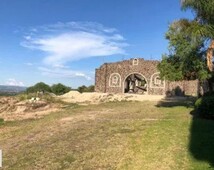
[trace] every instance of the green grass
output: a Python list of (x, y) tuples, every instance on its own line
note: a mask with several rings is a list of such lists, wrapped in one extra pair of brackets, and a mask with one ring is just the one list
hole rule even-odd
[(53, 113), (37, 120), (28, 120), (12, 122), (6, 122), (0, 126), (0, 146), (3, 151), (3, 169), (69, 169), (110, 169), (145, 170), (149, 169), (172, 170), (194, 169), (199, 170), (214, 169), (214, 122), (209, 120), (193, 119), (190, 114), (192, 108), (180, 103), (177, 105), (161, 105), (157, 107), (155, 102), (112, 102), (98, 105), (80, 106), (76, 105), (72, 105), (57, 113)]
[(0, 125), (3, 125), (4, 123), (4, 119), (2, 118), (0, 118)]

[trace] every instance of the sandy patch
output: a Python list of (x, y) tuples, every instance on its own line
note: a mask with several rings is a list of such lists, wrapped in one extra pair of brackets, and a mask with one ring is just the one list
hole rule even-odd
[(164, 99), (165, 96), (163, 95), (147, 95), (129, 94), (116, 94), (102, 93), (92, 92), (84, 93), (80, 93), (76, 91), (71, 91), (59, 97), (57, 97), (66, 102), (88, 104), (96, 104), (105, 102), (120, 101), (159, 101), (163, 99)]

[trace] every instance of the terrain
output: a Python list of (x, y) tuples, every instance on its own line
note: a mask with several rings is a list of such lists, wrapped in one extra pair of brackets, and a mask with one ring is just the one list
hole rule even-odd
[(14, 95), (18, 93), (22, 92), (26, 90), (26, 87), (16, 86), (12, 86), (0, 85), (0, 96), (7, 95)]
[(207, 120), (195, 119), (191, 114), (193, 110), (191, 101), (182, 101), (177, 102), (163, 101), (159, 102), (155, 101), (143, 101), (139, 102), (133, 101), (117, 101), (84, 106), (76, 104), (69, 103), (59, 111), (53, 112), (38, 119), (28, 119), (16, 121), (6, 121), (0, 125), (0, 146), (3, 151), (3, 169), (39, 169), (72, 169), (76, 170), (81, 169), (133, 169), (137, 170), (148, 169), (172, 170), (195, 169), (201, 170), (208, 169), (214, 169), (214, 132), (213, 134), (214, 125), (213, 121)]
[(60, 103), (54, 102), (54, 98), (50, 101), (47, 100), (47, 97), (44, 99), (37, 98), (39, 100), (38, 101), (33, 99), (37, 99), (36, 98), (28, 99), (19, 99), (23, 96), (12, 96), (8, 97), (0, 97), (0, 118), (4, 119), (6, 121), (22, 120), (27, 119), (36, 119), (40, 118), (45, 115), (50, 113), (51, 112), (59, 110), (61, 106)]

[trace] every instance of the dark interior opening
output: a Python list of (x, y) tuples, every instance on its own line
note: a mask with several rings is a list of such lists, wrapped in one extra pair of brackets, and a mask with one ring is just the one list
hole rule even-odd
[(125, 81), (124, 88), (125, 88), (124, 91), (125, 93), (129, 93), (144, 94), (147, 92), (147, 82), (143, 76), (139, 74), (135, 73), (136, 74), (132, 74), (127, 77)]

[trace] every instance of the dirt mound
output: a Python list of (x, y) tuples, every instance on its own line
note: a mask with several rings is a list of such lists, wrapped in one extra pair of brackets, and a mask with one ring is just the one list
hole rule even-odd
[(66, 98), (68, 97), (69, 98), (74, 98), (80, 95), (80, 94), (82, 94), (77, 91), (71, 91), (61, 96)]
[(118, 101), (143, 101), (147, 100), (154, 101), (158, 101), (164, 98), (165, 97), (161, 95), (159, 96), (155, 95), (155, 96), (146, 95), (128, 94), (118, 94), (100, 93), (95, 92), (91, 93), (90, 92), (84, 93), (80, 93), (78, 92), (72, 91), (58, 97), (65, 102), (77, 103), (92, 104), (96, 104), (105, 102)]
[(19, 120), (31, 118), (39, 118), (43, 115), (50, 113), (52, 111), (53, 111), (57, 110), (57, 106), (55, 104), (51, 104), (45, 101), (36, 101), (30, 100), (20, 101), (14, 97), (1, 97), (0, 100), (0, 118), (2, 118), (5, 120)]

